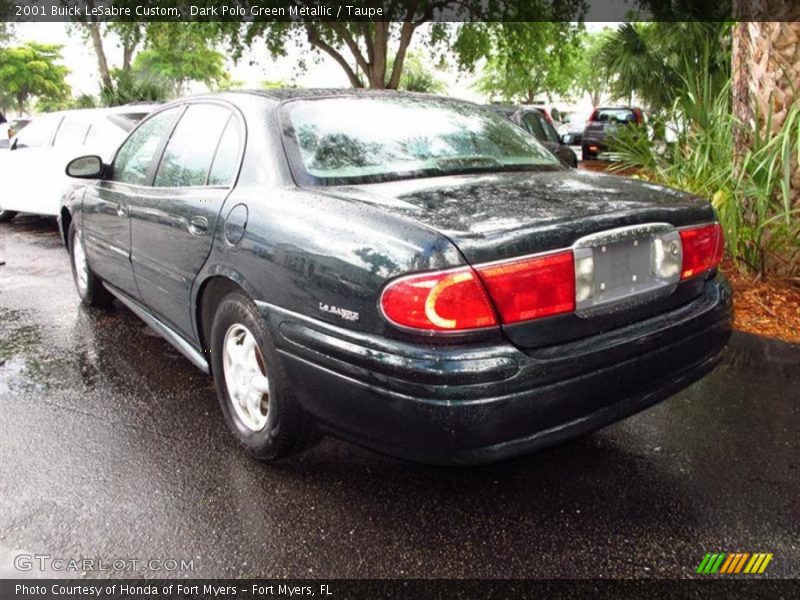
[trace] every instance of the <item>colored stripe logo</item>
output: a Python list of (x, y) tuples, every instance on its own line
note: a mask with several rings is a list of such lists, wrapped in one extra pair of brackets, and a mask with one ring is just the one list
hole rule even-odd
[(773, 553), (706, 553), (703, 559), (697, 568), (696, 572), (703, 574), (713, 574), (717, 573), (722, 574), (763, 574), (773, 557)]

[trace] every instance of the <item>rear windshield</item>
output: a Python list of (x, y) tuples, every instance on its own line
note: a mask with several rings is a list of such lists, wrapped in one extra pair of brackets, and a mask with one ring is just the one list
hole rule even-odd
[(630, 109), (618, 108), (603, 108), (597, 110), (592, 121), (599, 122), (620, 123), (637, 122), (637, 117), (634, 111)]
[(472, 172), (561, 168), (556, 158), (518, 127), (490, 110), (470, 104), (435, 98), (415, 98), (406, 96), (396, 98), (352, 97), (297, 101), (285, 104), (283, 117), (284, 133), (295, 178), (302, 183), (325, 185), (368, 182)]

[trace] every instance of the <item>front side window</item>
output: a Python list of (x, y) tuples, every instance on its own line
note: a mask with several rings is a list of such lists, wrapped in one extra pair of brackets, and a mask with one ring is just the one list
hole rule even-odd
[(463, 173), (539, 169), (560, 169), (559, 163), (547, 150), (513, 124), (490, 110), (467, 103), (441, 99), (402, 97), (350, 97), (288, 102), (283, 109), (284, 134), (295, 178), (304, 183), (330, 185)]
[(155, 187), (189, 187), (205, 185), (222, 134), (231, 115), (230, 111), (221, 105), (189, 105), (173, 132), (167, 145), (154, 181)]
[(127, 139), (118, 152), (115, 161), (113, 171), (113, 181), (141, 185), (145, 184), (156, 153), (162, 141), (171, 129), (180, 108), (176, 107), (159, 113), (144, 123)]

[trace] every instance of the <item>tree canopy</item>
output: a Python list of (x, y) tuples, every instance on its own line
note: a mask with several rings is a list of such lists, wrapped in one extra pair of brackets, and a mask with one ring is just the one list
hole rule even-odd
[(29, 102), (33, 98), (55, 101), (67, 98), (71, 92), (66, 80), (69, 70), (58, 62), (62, 59), (61, 46), (35, 43), (28, 43), (23, 46), (0, 48), (0, 88), (7, 98), (13, 98), (20, 113), (25, 113)]
[(532, 103), (541, 96), (565, 95), (570, 91), (577, 75), (577, 61), (580, 50), (580, 37), (583, 29), (581, 24), (568, 22), (539, 22), (513, 23), (468, 23), (461, 28), (455, 47), (463, 66), (471, 67), (482, 56), (486, 56), (486, 65), (477, 86), (490, 100), (497, 97), (507, 102)]
[(181, 95), (187, 82), (192, 81), (200, 81), (211, 87), (223, 85), (230, 79), (225, 67), (225, 57), (210, 45), (207, 32), (202, 24), (186, 23), (177, 28), (170, 23), (151, 23), (148, 28), (144, 49), (137, 54), (133, 62), (133, 71), (150, 73), (171, 83), (175, 95)]
[[(503, 0), (408, 0), (388, 3), (387, 21), (324, 22), (310, 15), (293, 22), (278, 22), (256, 21), (243, 25), (237, 22), (215, 23), (219, 34), (227, 38), (232, 44), (235, 56), (240, 56), (244, 48), (261, 41), (273, 57), (285, 56), (290, 45), (306, 46), (318, 55), (327, 55), (339, 65), (353, 87), (368, 87), (376, 89), (399, 89), (409, 47), (413, 39), (418, 38), (432, 52), (437, 49), (451, 48), (454, 33), (458, 29), (445, 22), (435, 22), (433, 17), (444, 15), (466, 20), (548, 21), (554, 18), (580, 20), (586, 9), (585, 0), (531, 0), (524, 2), (510, 2)], [(263, 6), (301, 6), (308, 3), (298, 0), (270, 0), (262, 2)], [(486, 31), (463, 29), (455, 35), (472, 37), (474, 42), (479, 43), (475, 36), (485, 36)], [(474, 57), (459, 58), (459, 65), (474, 64)], [(452, 46), (457, 53), (460, 48), (467, 49), (476, 45), (464, 42), (461, 46)], [(426, 36), (418, 36), (418, 32), (424, 24)], [(249, 4), (248, 0), (239, 0), (244, 4)]]
[(601, 33), (586, 33), (581, 37), (580, 44), (581, 48), (576, 61), (576, 74), (574, 85), (582, 94), (588, 95), (593, 106), (598, 106), (609, 89), (609, 75), (602, 62), (600, 52), (604, 38)]
[(630, 101), (635, 93), (650, 109), (658, 111), (670, 107), (676, 98), (676, 92), (686, 88), (688, 82), (697, 82), (697, 78), (709, 78), (709, 100), (713, 99), (730, 80), (730, 24), (716, 22), (683, 22), (677, 23), (647, 22), (623, 23), (617, 30), (605, 32), (599, 51), (600, 61), (610, 78), (611, 94), (617, 98)]

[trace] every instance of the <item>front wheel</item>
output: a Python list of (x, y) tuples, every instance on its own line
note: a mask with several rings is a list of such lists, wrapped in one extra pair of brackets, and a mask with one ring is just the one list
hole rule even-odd
[(266, 461), (278, 460), (308, 447), (317, 437), (311, 422), (295, 398), (266, 324), (252, 301), (241, 293), (233, 292), (222, 299), (214, 315), (211, 334), (211, 360), (217, 394), (225, 419), (238, 441), (256, 458)]
[(101, 280), (94, 274), (89, 265), (86, 257), (83, 237), (73, 221), (70, 225), (68, 235), (72, 272), (75, 285), (82, 302), (87, 306), (94, 307), (108, 306), (113, 300), (111, 293), (105, 288)]

